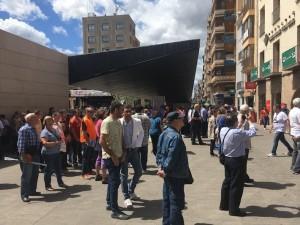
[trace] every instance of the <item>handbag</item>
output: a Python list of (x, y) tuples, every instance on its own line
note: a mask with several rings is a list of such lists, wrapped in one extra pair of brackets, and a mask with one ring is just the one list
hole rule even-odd
[(225, 139), (228, 133), (231, 129), (229, 127), (229, 129), (226, 133), (220, 146), (220, 151), (219, 160), (220, 164), (224, 165), (225, 163), (225, 154), (223, 152), (223, 148)]
[(188, 168), (188, 173), (189, 173), (188, 177), (184, 179), (184, 184), (193, 184), (194, 181), (190, 168)]

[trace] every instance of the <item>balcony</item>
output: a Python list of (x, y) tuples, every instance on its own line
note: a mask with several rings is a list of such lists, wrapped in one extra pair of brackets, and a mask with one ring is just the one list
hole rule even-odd
[(280, 20), (280, 7), (277, 7), (277, 9), (276, 7), (272, 13), (273, 19), (273, 25)]
[(255, 7), (254, 6), (254, 0), (245, 0), (244, 3), (242, 10), (241, 8), (242, 18), (243, 16), (245, 20), (246, 19), (245, 16), (248, 12), (252, 15), (253, 13), (253, 16), (255, 12), (254, 11)]
[(236, 65), (236, 61), (233, 59), (225, 59), (224, 62), (224, 66), (226, 67), (235, 66)]
[(224, 44), (235, 44), (235, 40), (234, 35), (224, 35), (223, 40), (224, 38)]
[(223, 59), (215, 59), (212, 64), (211, 67), (212, 70), (217, 67), (221, 67), (224, 66), (225, 60)]
[(282, 53), (282, 68), (284, 71), (289, 70), (299, 69), (300, 67), (300, 45), (298, 45)]
[(215, 34), (220, 33), (224, 33), (225, 32), (225, 28), (224, 23), (216, 23), (214, 27), (213, 26), (212, 37), (216, 36), (215, 35)]
[(250, 71), (254, 66), (254, 54), (253, 57), (249, 57), (245, 58), (241, 61), (242, 67), (243, 67), (242, 72), (246, 73)]
[(265, 21), (261, 21), (259, 31), (260, 29), (260, 37), (265, 34)]
[(233, 22), (235, 21), (236, 17), (234, 11), (225, 11), (224, 16), (224, 21)]
[(211, 81), (212, 84), (215, 85), (227, 83), (235, 83), (236, 79), (235, 75), (222, 75), (220, 76), (214, 76)]

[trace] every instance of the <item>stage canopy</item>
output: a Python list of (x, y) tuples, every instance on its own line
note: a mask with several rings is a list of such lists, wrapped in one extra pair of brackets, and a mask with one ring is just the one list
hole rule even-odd
[(189, 41), (177, 42), (150, 46), (90, 54), (74, 56), (69, 56), (69, 79), (70, 85), (82, 88), (99, 90), (120, 95), (142, 97), (144, 98), (156, 96), (165, 96), (167, 103), (178, 103), (189, 102), (192, 94), (193, 87), (197, 64), (200, 45), (200, 40), (191, 40)]

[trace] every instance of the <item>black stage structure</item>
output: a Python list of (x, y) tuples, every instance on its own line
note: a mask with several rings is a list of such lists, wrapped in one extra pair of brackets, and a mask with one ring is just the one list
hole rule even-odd
[(135, 48), (83, 55), (69, 56), (69, 79), (70, 85), (85, 88), (106, 91), (115, 94), (129, 96), (137, 96), (143, 98), (155, 96), (164, 96), (167, 103), (185, 103), (190, 102), (196, 71), (200, 45), (200, 40), (191, 40), (179, 42), (171, 43)]

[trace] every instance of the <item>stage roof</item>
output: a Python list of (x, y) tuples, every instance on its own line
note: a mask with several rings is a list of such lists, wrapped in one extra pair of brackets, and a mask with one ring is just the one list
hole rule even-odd
[(200, 40), (191, 40), (187, 41), (171, 43), (135, 48), (75, 56), (69, 56), (69, 79), (70, 85), (85, 88), (99, 90), (121, 95), (142, 97), (161, 96), (165, 96), (167, 103), (184, 102), (189, 102), (192, 94), (193, 87), (197, 64), (200, 45)]

